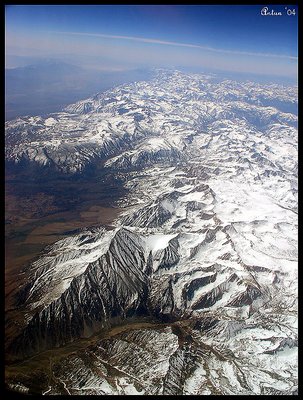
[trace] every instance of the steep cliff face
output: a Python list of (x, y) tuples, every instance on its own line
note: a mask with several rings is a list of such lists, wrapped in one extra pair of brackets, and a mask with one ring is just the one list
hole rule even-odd
[[(25, 331), (13, 346), (16, 354), (29, 355), (45, 349), (63, 345), (80, 337), (88, 336), (97, 331), (117, 323), (128, 317), (135, 315), (149, 315), (166, 320), (174, 320), (195, 310), (200, 312), (206, 309), (216, 308), (218, 303), (222, 306), (239, 308), (249, 306), (258, 298), (267, 299), (268, 295), (260, 287), (249, 272), (236, 273), (237, 263), (232, 267), (222, 264), (213, 264), (205, 268), (201, 268), (205, 252), (215, 253), (218, 249), (226, 254), (223, 249), (230, 250), (228, 263), (232, 265), (232, 250), (222, 231), (210, 230), (201, 235), (196, 235), (196, 242), (201, 242), (191, 248), (192, 236), (185, 234), (176, 234), (172, 235), (136, 233), (132, 228), (121, 227), (113, 231), (98, 231), (78, 235), (57, 243), (44, 259), (40, 259), (36, 267), (34, 281), (22, 293), (33, 315), (30, 319)], [(190, 263), (200, 265), (198, 268), (190, 268)], [(35, 313), (35, 307), (39, 305), (42, 310)], [(72, 269), (72, 258), (78, 261)], [(217, 240), (218, 232), (222, 235), (221, 240)], [(64, 282), (60, 289), (57, 282)], [(42, 293), (46, 293), (43, 304)], [(187, 247), (187, 257), (183, 248)], [(76, 270), (77, 263), (81, 268)], [(61, 249), (60, 256), (57, 249)]]
[[(145, 263), (143, 242), (140, 236), (122, 228), (116, 231), (114, 235), (110, 232), (111, 240), (103, 255), (99, 248), (100, 256), (93, 261), (88, 263), (85, 268), (71, 279), (69, 275), (70, 269), (60, 269), (61, 265), (65, 266), (67, 257), (62, 254), (60, 260), (54, 254), (55, 261), (47, 264), (51, 265), (55, 264), (57, 269), (61, 270), (58, 279), (69, 282), (62, 293), (53, 291), (53, 296), (41, 311), (33, 315), (25, 331), (14, 345), (14, 349), (24, 355), (28, 355), (51, 347), (63, 345), (77, 338), (90, 335), (99, 329), (107, 327), (115, 320), (120, 321), (137, 312), (142, 312), (146, 309), (147, 277), (144, 271)], [(31, 294), (28, 301), (33, 297), (37, 296), (40, 291), (40, 287), (36, 285), (30, 288)], [(41, 266), (36, 272), (37, 277), (40, 272), (45, 275), (47, 266)], [(79, 258), (81, 251), (73, 252), (75, 258)], [(80, 238), (76, 238), (75, 243), (81, 242)], [(50, 293), (46, 286), (46, 292)]]

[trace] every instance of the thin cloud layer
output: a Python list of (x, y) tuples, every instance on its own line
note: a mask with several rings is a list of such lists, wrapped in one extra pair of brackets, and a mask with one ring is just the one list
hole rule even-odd
[(262, 16), (262, 7), (258, 5), (254, 6), (183, 5), (163, 6), (151, 5), (141, 6), (103, 5), (95, 6), (41, 6), (23, 6), (15, 5), (6, 7), (6, 60), (31, 57), (54, 58), (81, 66), (102, 70), (108, 70), (161, 67), (166, 68), (191, 68), (209, 72), (225, 72), (263, 75), (269, 77), (282, 77), (296, 81), (298, 73), (298, 9), (294, 6), (289, 14), (284, 6), (274, 7), (279, 16)]
[(239, 73), (252, 73), (261, 75), (280, 76), (296, 80), (297, 74), (297, 57), (280, 54), (274, 54), (238, 51), (216, 48), (188, 43), (184, 43), (132, 36), (80, 32), (42, 31), (37, 34), (30, 33), (24, 34), (16, 32), (6, 32), (6, 59), (10, 60), (8, 56), (54, 58), (88, 68), (103, 70), (121, 70), (125, 69), (159, 67), (168, 68), (181, 67), (198, 68), (202, 70), (225, 71)]
[(297, 60), (297, 57), (281, 54), (262, 53), (248, 52), (238, 51), (223, 49), (213, 48), (211, 47), (192, 44), (167, 41), (156, 39), (139, 37), (129, 36), (113, 35), (97, 33), (75, 32), (57, 32), (55, 31), (50, 33), (56, 34), (71, 35), (76, 35), (96, 37), (111, 39), (126, 40), (138, 42), (149, 43), (154, 44), (174, 46), (182, 47), (195, 48), (215, 52), (229, 54), (234, 54), (252, 56), (262, 57), (281, 58)]

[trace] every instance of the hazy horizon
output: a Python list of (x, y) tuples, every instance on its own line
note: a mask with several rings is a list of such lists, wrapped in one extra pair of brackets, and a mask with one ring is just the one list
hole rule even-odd
[[(281, 12), (279, 16), (261, 15), (263, 6), (179, 5), (166, 6), (138, 5), (103, 5), (95, 6), (71, 5), (67, 6), (21, 5), (6, 6), (5, 46), (6, 68), (19, 67), (49, 59), (54, 59), (88, 69), (104, 71), (123, 71), (141, 68), (188, 68), (208, 71), (271, 76), (275, 79), (279, 77), (296, 81), (297, 77), (298, 48), (297, 43), (297, 6), (285, 6), (279, 5), (267, 6), (269, 11)], [(296, 13), (288, 16), (287, 11)]]
[[(274, 10), (282, 14), (277, 16), (262, 16), (262, 6), (176, 5), (171, 6), (115, 5), (84, 6), (80, 5), (10, 5), (5, 7), (5, 65), (6, 69), (5, 78), (6, 88), (5, 109), (6, 119), (27, 115), (35, 115), (60, 111), (64, 106), (120, 84), (149, 78), (151, 70), (156, 68), (175, 69), (186, 72), (211, 73), (229, 79), (254, 81), (260, 83), (276, 83), (287, 85), (297, 85), (297, 8), (293, 6), (268, 6), (268, 10)], [(29, 66), (35, 66), (34, 72)]]

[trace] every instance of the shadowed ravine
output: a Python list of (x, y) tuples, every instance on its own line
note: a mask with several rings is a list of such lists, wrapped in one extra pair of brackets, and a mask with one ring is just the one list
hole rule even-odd
[[(267, 105), (273, 101), (296, 105), (297, 88), (217, 79), (212, 76), (159, 70), (152, 81), (127, 84), (69, 106), (62, 113), (14, 120), (6, 124), (6, 160), (15, 165), (18, 178), (9, 175), (8, 197), (14, 200), (8, 203), (7, 236), (21, 246), (19, 256), (23, 255), (28, 244), (37, 252), (42, 239), (47, 246), (26, 267), (23, 282), (14, 292), (15, 308), (8, 313), (8, 386), (20, 392), (54, 394), (161, 394), (236, 395), (297, 394), (297, 128), (297, 115)], [(30, 180), (28, 174), (39, 165), (41, 173)], [(106, 335), (94, 341), (95, 335)]]
[(22, 319), (22, 308), (16, 306), (16, 290), (26, 282), (29, 263), (36, 259), (46, 246), (50, 245), (58, 240), (80, 231), (85, 228), (103, 225), (109, 227), (121, 212), (118, 203), (126, 192), (121, 181), (114, 179), (109, 173), (105, 174), (102, 168), (95, 166), (94, 170), (80, 176), (66, 175), (30, 165), (24, 167), (8, 164), (6, 168), (5, 181), (5, 282), (6, 335), (7, 343), (21, 327), (19, 323)]

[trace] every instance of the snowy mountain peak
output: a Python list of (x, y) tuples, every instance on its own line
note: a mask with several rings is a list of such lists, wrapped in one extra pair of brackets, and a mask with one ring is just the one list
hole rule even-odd
[[(123, 210), (113, 223), (113, 229), (93, 228), (52, 244), (30, 267), (29, 281), (19, 294), (27, 312), (24, 330), (12, 345), (16, 357), (29, 356), (51, 347), (60, 346), (119, 325), (127, 327), (132, 318), (150, 317), (158, 324), (132, 328), (96, 342), (88, 349), (66, 357), (57, 363), (57, 373), (63, 380), (65, 364), (68, 371), (67, 385), (72, 393), (115, 394), (136, 390), (139, 394), (288, 394), (296, 392), (297, 378), (297, 116), (293, 110), (297, 103), (297, 88), (220, 80), (216, 76), (159, 71), (153, 80), (123, 85), (67, 107), (63, 112), (44, 117), (20, 118), (6, 124), (6, 159), (8, 163), (28, 162), (66, 173), (81, 173), (90, 165), (101, 163), (112, 176), (121, 176), (128, 194), (118, 203)], [(109, 367), (118, 369), (114, 378), (107, 373)], [(49, 390), (53, 394), (61, 391), (57, 386)]]

